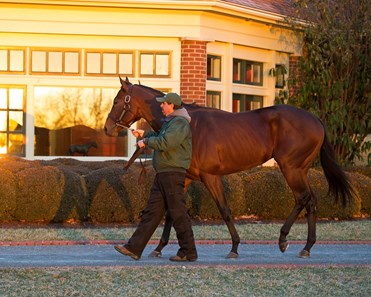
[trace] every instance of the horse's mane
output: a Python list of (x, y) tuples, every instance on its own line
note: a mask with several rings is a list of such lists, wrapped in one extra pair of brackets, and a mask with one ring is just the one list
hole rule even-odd
[(187, 110), (192, 111), (200, 111), (208, 113), (209, 112), (221, 112), (226, 113), (228, 112), (217, 108), (210, 107), (199, 105), (198, 104), (194, 102), (194, 103), (187, 104), (189, 103), (183, 103), (183, 105)]
[[(214, 112), (216, 111), (221, 112), (219, 111), (224, 112), (221, 110), (216, 108), (201, 106), (194, 102), (195, 103), (183, 103), (183, 106), (190, 110), (194, 111), (201, 110), (205, 112)], [(158, 96), (164, 96), (164, 93), (161, 91), (148, 86), (139, 84), (138, 86), (139, 86), (151, 92), (152, 92), (156, 93), (153, 95)]]
[(164, 94), (164, 93), (156, 89), (152, 88), (151, 87), (139, 84), (138, 86), (139, 86), (148, 90), (156, 93), (156, 95), (158, 95), (163, 96)]

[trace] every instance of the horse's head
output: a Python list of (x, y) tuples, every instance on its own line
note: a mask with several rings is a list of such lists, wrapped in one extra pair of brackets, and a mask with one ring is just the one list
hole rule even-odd
[(161, 122), (162, 114), (160, 104), (155, 99), (156, 95), (158, 97), (165, 95), (162, 92), (142, 85), (134, 85), (129, 82), (127, 77), (125, 81), (120, 78), (121, 87), (113, 101), (113, 105), (109, 114), (108, 115), (104, 128), (105, 132), (108, 136), (117, 136), (120, 130), (127, 128), (140, 119), (143, 118), (149, 123), (154, 130), (159, 130), (161, 126)]
[(113, 105), (109, 114), (106, 120), (104, 128), (105, 132), (108, 136), (117, 136), (120, 130), (124, 128), (128, 128), (132, 124), (141, 118), (138, 111), (138, 106), (132, 101), (132, 97), (134, 85), (129, 82), (127, 77), (125, 81), (120, 78), (121, 87), (113, 101)]

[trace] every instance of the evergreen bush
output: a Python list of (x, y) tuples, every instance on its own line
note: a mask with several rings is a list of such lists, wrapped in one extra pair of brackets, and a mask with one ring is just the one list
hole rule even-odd
[[(146, 175), (142, 175), (143, 170), (139, 164), (135, 164), (125, 173), (123, 169), (123, 162), (117, 161), (95, 162), (85, 162), (72, 159), (56, 159), (49, 161), (30, 161), (13, 157), (0, 158), (0, 205), (0, 222), (22, 221), (27, 222), (56, 222), (75, 221), (109, 223), (135, 223), (139, 221), (140, 213), (145, 208), (155, 173), (150, 163), (145, 166)], [(255, 217), (259, 219), (286, 219), (294, 206), (294, 197), (279, 169), (271, 167), (262, 167), (222, 177), (225, 195), (233, 217)], [(319, 218), (332, 218), (345, 219), (371, 216), (371, 180), (368, 168), (354, 169), (347, 171), (355, 190), (355, 198), (346, 208), (342, 208), (341, 203), (335, 204), (333, 196), (327, 195), (328, 186), (322, 171), (313, 168), (309, 172), (309, 178), (312, 190), (317, 198), (317, 214)], [(200, 181), (194, 181), (190, 186), (187, 193), (187, 203), (191, 217), (199, 220), (221, 219), (221, 215), (211, 195)], [(303, 210), (301, 217), (306, 214)]]

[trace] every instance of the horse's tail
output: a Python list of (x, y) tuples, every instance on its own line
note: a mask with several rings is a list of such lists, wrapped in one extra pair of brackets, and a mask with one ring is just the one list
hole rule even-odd
[(352, 199), (354, 192), (351, 184), (349, 179), (341, 168), (338, 164), (336, 160), (335, 152), (332, 146), (327, 137), (326, 132), (325, 133), (324, 140), (320, 152), (320, 159), (323, 170), (329, 186), (329, 193), (333, 193), (335, 197), (335, 201), (338, 202), (340, 194), (342, 202), (343, 207)]

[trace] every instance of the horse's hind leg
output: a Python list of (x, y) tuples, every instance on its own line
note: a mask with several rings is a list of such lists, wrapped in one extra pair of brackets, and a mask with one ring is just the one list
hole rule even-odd
[(307, 214), (308, 234), (307, 238), (307, 242), (303, 250), (299, 253), (298, 257), (306, 258), (310, 256), (310, 251), (312, 247), (316, 241), (316, 218), (317, 220), (316, 211), (316, 199), (314, 195), (311, 190), (311, 198), (306, 206)]
[(227, 256), (227, 258), (238, 258), (238, 246), (240, 242), (240, 238), (234, 224), (234, 221), (227, 203), (224, 193), (224, 189), (222, 183), (221, 176), (217, 176), (208, 174), (204, 174), (201, 176), (201, 180), (205, 185), (212, 195), (223, 218), (226, 224), (231, 235), (232, 241), (232, 247), (231, 251)]
[(299, 257), (309, 257), (311, 248), (314, 244), (316, 240), (316, 208), (315, 206), (316, 202), (308, 183), (307, 176), (307, 170), (282, 170), (288, 184), (292, 190), (294, 194), (295, 198), (295, 205), (287, 220), (285, 222), (280, 231), (279, 242), (279, 247), (281, 252), (285, 252), (288, 247), (287, 239), (286, 239), (292, 226), (303, 209), (306, 208), (308, 212), (308, 232), (307, 243), (304, 249), (300, 252)]

